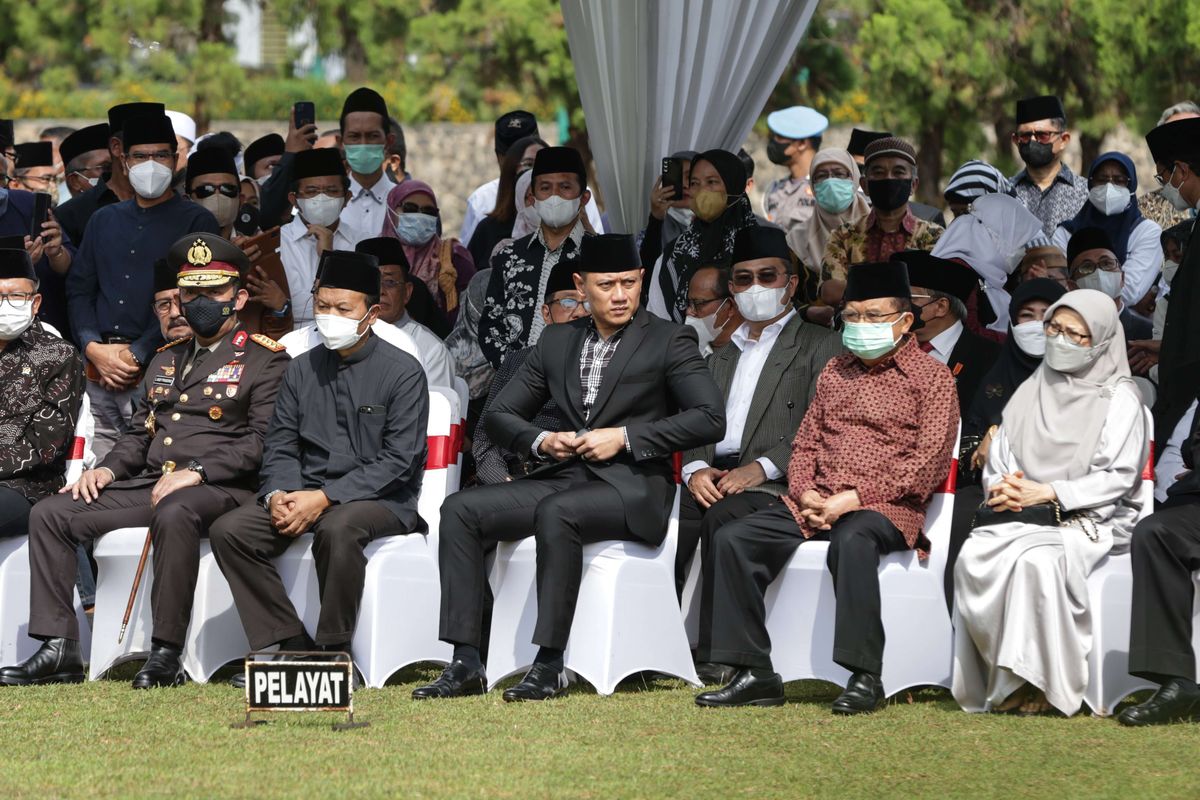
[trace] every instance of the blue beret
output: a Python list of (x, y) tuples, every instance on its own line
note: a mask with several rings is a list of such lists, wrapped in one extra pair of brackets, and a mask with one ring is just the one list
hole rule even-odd
[(821, 135), (828, 128), (829, 122), (827, 117), (814, 109), (802, 106), (794, 106), (788, 108), (775, 111), (768, 115), (767, 120), (768, 127), (771, 131), (779, 136), (790, 139), (803, 139)]

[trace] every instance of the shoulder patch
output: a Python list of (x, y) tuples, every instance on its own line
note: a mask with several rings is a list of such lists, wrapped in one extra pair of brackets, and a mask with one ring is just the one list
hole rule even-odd
[(256, 333), (250, 337), (253, 342), (273, 352), (280, 352), (287, 349), (284, 345), (260, 333)]
[(190, 342), (193, 338), (189, 336), (177, 339), (170, 342), (157, 349), (157, 352), (161, 353), (171, 348), (183, 343)]

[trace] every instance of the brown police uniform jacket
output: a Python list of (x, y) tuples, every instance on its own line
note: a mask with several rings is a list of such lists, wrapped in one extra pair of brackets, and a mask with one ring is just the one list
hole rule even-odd
[(155, 483), (163, 473), (186, 468), (192, 459), (200, 463), (209, 484), (256, 490), (265, 434), (274, 409), (276, 394), (290, 359), (281, 344), (261, 335), (252, 335), (239, 326), (232, 331), (184, 377), (183, 371), (193, 351), (191, 336), (162, 346), (149, 364), (136, 397), (131, 430), (122, 437), (98, 466), (110, 469), (119, 483), (112, 484), (118, 488), (140, 488)]

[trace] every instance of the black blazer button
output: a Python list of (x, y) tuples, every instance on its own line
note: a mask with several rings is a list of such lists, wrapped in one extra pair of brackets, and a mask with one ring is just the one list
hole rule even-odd
[(779, 439), (779, 441), (784, 441), (785, 439), (785, 437), (784, 436), (780, 436)]
[(794, 407), (794, 402), (789, 400), (786, 404), (787, 409), (793, 409)]

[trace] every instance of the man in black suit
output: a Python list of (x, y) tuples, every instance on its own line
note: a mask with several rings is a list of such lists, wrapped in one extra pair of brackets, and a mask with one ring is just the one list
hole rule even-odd
[[(546, 328), (517, 375), (506, 385), (483, 423), (496, 443), (546, 465), (508, 484), (475, 488), (450, 496), (442, 506), (439, 548), (442, 591), (440, 637), (455, 646), (453, 660), (436, 681), (413, 692), (415, 700), (482, 693), (487, 684), (479, 653), (486, 586), (484, 555), (488, 542), (536, 537), (538, 620), (532, 640), (541, 648), (526, 678), (503, 694), (506, 701), (549, 699), (561, 693), (566, 684), (563, 662), (582, 574), (582, 545), (616, 538), (659, 545), (664, 538), (674, 494), (673, 453), (720, 440), (726, 424), (722, 397), (699, 353), (694, 330), (656, 318), (639, 307), (642, 272), (633, 236), (613, 234), (584, 237), (574, 282), (591, 309), (592, 317)], [(551, 399), (558, 405), (564, 423), (559, 430), (547, 431), (528, 422)]]
[(912, 288), (913, 306), (923, 325), (914, 331), (922, 350), (949, 368), (955, 379), (961, 416), (965, 416), (982, 379), (999, 355), (1000, 345), (966, 329), (964, 323), (967, 317), (966, 304), (980, 283), (975, 272), (961, 263), (935, 257), (924, 251), (910, 250), (897, 253), (891, 259), (907, 264)]

